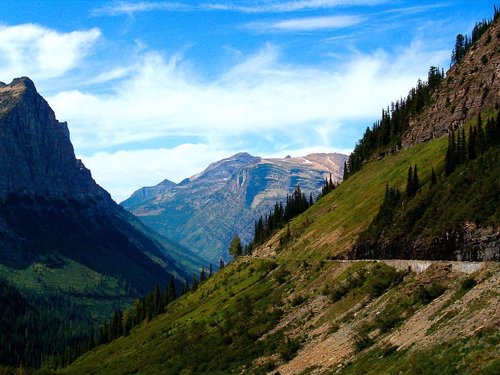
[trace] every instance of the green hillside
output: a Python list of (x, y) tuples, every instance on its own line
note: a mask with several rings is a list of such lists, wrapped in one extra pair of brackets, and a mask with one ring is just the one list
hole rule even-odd
[[(166, 306), (165, 313), (151, 313), (151, 305), (161, 292), (149, 294), (107, 325), (108, 339), (66, 367), (55, 369), (49, 363), (40, 372), (72, 375), (179, 374), (448, 374), (483, 375), (500, 373), (500, 318), (498, 311), (500, 300), (499, 228), (500, 166), (499, 96), (488, 85), (497, 86), (499, 77), (489, 75), (499, 58), (500, 28), (497, 10), (494, 21), (484, 24), (475, 41), (454, 60), (454, 67), (433, 84), (419, 82), (404, 104), (398, 103), (401, 113), (387, 111), (358, 144), (348, 163), (347, 179), (254, 249), (251, 256), (241, 256), (189, 291)], [(46, 279), (58, 285), (62, 281), (45, 263), (9, 276), (28, 288), (44, 289), (36, 283), (38, 271), (47, 274)], [(104, 290), (118, 296), (123, 286), (106, 279), (95, 280)], [(71, 271), (71, 263), (59, 267), (62, 275)], [(9, 369), (4, 374), (20, 373), (20, 369)], [(83, 278), (94, 277), (85, 270), (75, 270), (85, 274)], [(132, 321), (134, 325), (130, 331), (122, 328)], [(450, 134), (458, 133), (455, 147)], [(78, 293), (78, 275), (74, 281)]]
[[(487, 285), (498, 283), (498, 264), (492, 264), (472, 275), (477, 289), (485, 289), (470, 300), (464, 274), (454, 272), (439, 264), (422, 274), (408, 273), (388, 266), (366, 262), (347, 263), (331, 260), (348, 251), (356, 241), (359, 233), (367, 228), (382, 204), (386, 183), (404, 191), (408, 166), (418, 164), (422, 191), (429, 190), (431, 167), (437, 172), (441, 184), (445, 178), (443, 173), (447, 139), (443, 137), (408, 149), (368, 164), (290, 224), (291, 239), (285, 240), (287, 228), (278, 233), (252, 257), (243, 257), (226, 267), (200, 286), (197, 291), (184, 296), (167, 307), (167, 313), (134, 329), (129, 336), (122, 337), (83, 356), (62, 372), (66, 374), (221, 374), (246, 372), (254, 374), (267, 373), (276, 367), (282, 373), (288, 373), (286, 362), (292, 363), (319, 340), (343, 347), (345, 352), (331, 364), (341, 363), (348, 358), (353, 363), (344, 369), (345, 373), (358, 373), (368, 357), (383, 356), (394, 374), (409, 368), (419, 358), (426, 355), (418, 341), (400, 351), (386, 345), (385, 340), (411, 319), (418, 321), (428, 319), (436, 327), (457, 314), (458, 306), (467, 307), (468, 314), (460, 316), (461, 320), (475, 319), (479, 301), (483, 306), (480, 314), (490, 311), (498, 300), (498, 294), (486, 289)], [(443, 341), (448, 343), (442, 355), (432, 357), (432, 362), (450, 369), (435, 373), (489, 373), (487, 368), (497, 368), (496, 355), (499, 336), (491, 320), (479, 330), (462, 337), (450, 333)], [(469, 368), (455, 352), (455, 347), (466, 347), (474, 363)], [(426, 335), (440, 337), (441, 332), (429, 328)], [(431, 318), (426, 311), (431, 306), (433, 311)], [(330, 367), (316, 364), (325, 371)], [(438, 347), (437, 339), (430, 341)]]

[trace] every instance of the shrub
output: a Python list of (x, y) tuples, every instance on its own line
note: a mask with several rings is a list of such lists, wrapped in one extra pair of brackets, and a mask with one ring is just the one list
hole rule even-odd
[(443, 294), (446, 288), (440, 284), (434, 282), (429, 286), (424, 287), (420, 286), (417, 290), (415, 296), (415, 302), (419, 302), (424, 305), (429, 303), (436, 298)]
[(469, 278), (464, 279), (461, 284), (461, 290), (465, 292), (473, 288), (477, 285), (477, 283), (475, 279), (471, 277), (467, 277)]

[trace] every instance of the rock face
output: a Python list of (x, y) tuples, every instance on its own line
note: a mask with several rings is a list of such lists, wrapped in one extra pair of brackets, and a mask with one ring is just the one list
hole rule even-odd
[(48, 198), (63, 198), (86, 199), (90, 197), (98, 200), (109, 199), (109, 194), (97, 185), (81, 161), (76, 159), (70, 139), (67, 124), (57, 121), (54, 113), (45, 100), (38, 94), (32, 81), (27, 78), (17, 78), (10, 85), (0, 84), (0, 196), (6, 196), (11, 193), (30, 195), (42, 195)]
[(121, 205), (131, 211), (147, 225), (164, 235), (177, 241), (212, 262), (216, 262), (220, 257), (227, 258), (227, 249), (232, 236), (238, 234), (244, 243), (253, 239), (254, 220), (268, 212), (277, 201), (282, 201), (299, 185), (303, 192), (317, 194), (324, 183), (324, 178), (331, 173), (333, 180), (340, 180), (346, 155), (336, 154), (313, 154), (300, 158), (265, 159), (244, 153), (240, 153), (231, 157), (212, 164), (201, 173), (185, 180), (175, 186), (167, 185), (163, 182), (156, 186), (139, 189)]
[(432, 99), (432, 105), (423, 113), (410, 121), (410, 126), (402, 141), (403, 147), (408, 147), (414, 144), (424, 142), (441, 136), (449, 130), (461, 126), (482, 112), (500, 104), (500, 22), (495, 22), (489, 29), (471, 48), (463, 59), (449, 70), (442, 88), (436, 91)]
[(45, 100), (38, 94), (32, 81), (27, 78), (18, 78), (8, 85), (0, 82), (0, 263), (12, 267), (23, 268), (48, 255), (54, 255), (73, 260), (100, 273), (112, 276), (125, 281), (136, 291), (143, 292), (152, 289), (157, 282), (164, 282), (173, 276), (177, 277), (186, 275), (177, 256), (184, 252), (172, 242), (151, 236), (140, 222), (114, 202), (106, 191), (97, 185), (81, 161), (76, 159), (66, 123), (57, 122), (54, 113)]

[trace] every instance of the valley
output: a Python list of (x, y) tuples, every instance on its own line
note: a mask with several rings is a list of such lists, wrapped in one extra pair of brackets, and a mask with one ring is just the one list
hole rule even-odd
[(449, 71), (431, 66), (426, 81), (419, 80), (407, 96), (387, 105), (382, 114), (360, 137), (351, 154), (313, 152), (300, 157), (262, 158), (243, 151), (208, 165), (203, 171), (177, 183), (164, 178), (158, 185), (141, 188), (118, 206), (76, 156), (67, 123), (61, 122), (29, 77), (15, 78), (10, 84), (0, 83), (0, 375), (186, 375), (191, 374), (312, 375), (327, 374), (350, 375), (491, 375), (500, 373), (500, 13), (495, 6), (492, 18), (476, 23), (471, 36), (458, 34)]

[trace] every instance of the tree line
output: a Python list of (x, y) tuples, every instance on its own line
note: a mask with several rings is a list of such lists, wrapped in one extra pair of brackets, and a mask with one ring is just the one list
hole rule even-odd
[[(228, 251), (233, 258), (243, 255), (250, 255), (254, 248), (264, 243), (278, 230), (282, 228), (289, 223), (289, 221), (304, 212), (318, 200), (336, 188), (337, 183), (333, 181), (331, 173), (330, 176), (325, 178), (321, 191), (315, 200), (311, 192), (307, 198), (298, 185), (292, 194), (287, 195), (285, 205), (281, 202), (276, 202), (273, 208), (270, 212), (260, 216), (254, 223), (254, 234), (253, 239), (249, 244), (243, 245), (239, 236), (235, 235), (232, 239)], [(291, 236), (288, 229), (286, 237)]]
[(156, 317), (166, 312), (166, 307), (179, 297), (190, 292), (196, 291), (200, 285), (213, 275), (213, 268), (211, 263), (207, 271), (203, 266), (198, 276), (195, 272), (190, 282), (186, 279), (178, 292), (175, 281), (172, 277), (163, 289), (157, 284), (154, 290), (143, 297), (135, 300), (132, 306), (128, 309), (115, 311), (111, 320), (100, 327), (95, 345), (102, 345), (122, 336), (127, 336), (133, 328)]
[(486, 19), (476, 23), (472, 31), (471, 35), (464, 35), (460, 33), (456, 35), (455, 45), (451, 57), (451, 67), (460, 61), (461, 61), (470, 49), (481, 37), (488, 30), (495, 20), (500, 17), (500, 8), (494, 5), (494, 17), (490, 20), (486, 20)]
[(83, 312), (71, 301), (70, 297), (60, 294), (42, 295), (26, 292), (22, 292), (8, 281), (0, 278), (0, 305), (1, 309), (0, 322), (0, 364), (6, 366), (32, 368), (54, 368), (64, 366), (73, 361), (81, 352), (89, 349), (93, 332), (94, 323), (89, 314)]
[(478, 114), (476, 124), (471, 125), (468, 132), (468, 136), (466, 136), (465, 128), (457, 129), (450, 132), (448, 136), (448, 145), (445, 160), (445, 173), (449, 175), (460, 165), (473, 160), (493, 146), (500, 144), (500, 112), (496, 117), (496, 121), (492, 116), (487, 119), (485, 128), (483, 122), (481, 114)]
[[(454, 259), (458, 256), (467, 260), (479, 260), (481, 256), (476, 249), (463, 242), (462, 223), (469, 221), (479, 225), (492, 222), (499, 209), (495, 203), (500, 193), (498, 180), (500, 133), (500, 111), (493, 116), (489, 116), (485, 125), (479, 113), (477, 119), (469, 128), (467, 137), (464, 127), (449, 134), (444, 167), (441, 171), (441, 179), (439, 183), (435, 170), (431, 168), (430, 177), (425, 181), (429, 184), (427, 189), (422, 189), (417, 165), (409, 165), (406, 186), (403, 192), (395, 187), (386, 186), (383, 202), (368, 228), (361, 233), (351, 253), (352, 258), (405, 259)], [(412, 246), (417, 238), (419, 246)]]
[(373, 124), (371, 128), (367, 127), (363, 137), (359, 140), (344, 166), (344, 172), (343, 179), (345, 180), (361, 169), (363, 165), (377, 154), (385, 154), (388, 150), (401, 148), (402, 135), (408, 130), (410, 118), (420, 114), (423, 110), (430, 102), (432, 94), (445, 78), (444, 70), (436, 68), (438, 67), (431, 66), (428, 73), (428, 78), (425, 82), (418, 80), (416, 87), (411, 89), (406, 99), (401, 99), (382, 110), (381, 118)]

